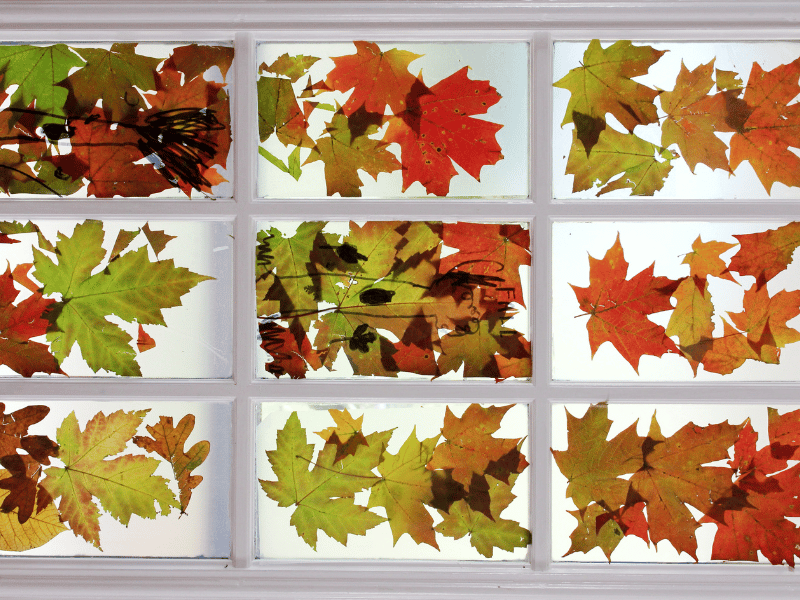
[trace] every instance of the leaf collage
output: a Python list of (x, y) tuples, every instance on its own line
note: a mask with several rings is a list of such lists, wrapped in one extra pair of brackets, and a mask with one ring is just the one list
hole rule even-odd
[[(382, 196), (395, 197), (408, 191), (415, 196), (448, 196), (453, 177), (469, 177), (479, 182), (482, 174), (505, 158), (496, 135), (504, 125), (483, 117), (492, 106), (503, 106), (501, 96), (489, 81), (473, 78), (462, 61), (449, 59), (449, 50), (431, 50), (431, 60), (451, 60), (455, 67), (437, 82), (423, 78), (427, 69), (415, 66), (423, 55), (408, 50), (367, 41), (353, 41), (352, 54), (328, 57), (312, 44), (304, 46), (306, 52), (319, 52), (319, 56), (283, 53), (259, 64), (258, 87), (259, 153), (266, 178), (277, 176), (276, 169), (294, 178), (282, 178), (281, 195), (295, 183), (324, 178), (324, 194), (320, 186), (319, 196), (361, 197), (366, 177), (383, 182), (385, 174), (398, 172), (403, 176), (399, 188), (387, 183)], [(324, 175), (311, 168), (317, 162), (324, 164)], [(331, 65), (326, 73), (313, 65)], [(496, 195), (495, 189), (481, 195)], [(515, 109), (506, 106), (507, 113)]]
[[(775, 366), (780, 365), (782, 349), (800, 340), (800, 332), (788, 323), (800, 314), (800, 289), (777, 289), (769, 283), (786, 271), (793, 259), (793, 252), (800, 244), (800, 223), (792, 222), (772, 229), (732, 236), (738, 243), (705, 239), (700, 234), (684, 255), (680, 264), (689, 266), (687, 275), (676, 279), (654, 275), (654, 270), (661, 267), (655, 263), (636, 274), (630, 273), (620, 234), (602, 258), (589, 257), (589, 287), (570, 285), (582, 313), (575, 315), (576, 319), (585, 319), (592, 359), (603, 343), (609, 342), (638, 375), (641, 357), (675, 355), (686, 360), (695, 377), (701, 369), (708, 374), (729, 375), (749, 361)], [(718, 289), (728, 288), (726, 295), (740, 293), (742, 310), (722, 310), (728, 306), (716, 304), (711, 291), (714, 286)], [(663, 326), (649, 318), (657, 314), (667, 324)], [(799, 287), (793, 280), (783, 285)]]
[[(49, 239), (41, 232), (43, 222), (0, 221), (0, 243), (7, 249), (7, 269), (0, 277), (0, 363), (15, 373), (27, 377), (42, 375), (71, 375), (63, 367), (65, 360), (76, 350), (92, 374), (114, 374), (127, 377), (142, 377), (138, 356), (157, 347), (151, 334), (167, 326), (163, 310), (183, 305), (181, 299), (200, 283), (213, 278), (176, 265), (172, 258), (158, 260), (158, 256), (175, 236), (150, 228), (149, 223), (131, 230), (119, 229), (111, 250), (107, 249), (112, 239), (99, 220), (87, 220), (77, 223), (71, 233), (58, 232), (57, 239)], [(9, 259), (14, 246), (25, 240), (32, 252), (32, 261), (11, 265)], [(117, 319), (139, 327), (137, 340), (117, 323)]]
[[(330, 426), (312, 434), (303, 427), (296, 410), (277, 432), (277, 438), (268, 440), (266, 454), (274, 479), (260, 479), (261, 487), (271, 501), (277, 502), (282, 519), (287, 519), (302, 542), (316, 552), (320, 543), (329, 538), (344, 546), (355, 541), (352, 536), (375, 537), (378, 548), (381, 533), (391, 537), (393, 549), (405, 535), (417, 545), (426, 545), (440, 552), (443, 538), (468, 541), (474, 551), (487, 558), (493, 557), (496, 549), (512, 553), (515, 548), (526, 549), (532, 534), (517, 521), (501, 516), (517, 496), (511, 491), (519, 476), (529, 465), (521, 450), (525, 438), (495, 438), (504, 416), (514, 406), (486, 406), (471, 404), (457, 417), (447, 406), (440, 434), (419, 440), (417, 432), (422, 423), (415, 424), (401, 445), (393, 439), (397, 428), (369, 433), (363, 426), (364, 415), (354, 416), (346, 409), (328, 409)], [(325, 443), (316, 454), (314, 441)]]
[[(660, 408), (653, 413), (646, 436), (639, 435), (636, 422), (610, 420), (608, 406), (603, 403), (592, 405), (582, 417), (577, 417), (566, 407), (567, 449), (552, 450), (554, 461), (567, 481), (566, 496), (576, 508), (567, 512), (577, 521), (566, 556), (599, 548), (609, 561), (616, 550), (630, 546), (667, 541), (678, 554), (683, 553), (696, 560), (742, 561), (794, 565), (799, 552), (798, 541), (800, 530), (794, 521), (800, 496), (800, 411), (781, 412), (773, 408), (758, 407), (752, 411), (753, 417), (766, 415), (766, 432), (756, 432), (749, 418), (736, 425), (727, 421), (700, 426), (675, 416), (683, 424), (671, 435), (663, 435), (656, 413), (669, 415), (676, 407)], [(635, 550), (633, 560), (642, 560), (643, 552)], [(713, 537), (699, 535), (713, 526)], [(625, 414), (629, 407), (618, 407), (618, 413)], [(641, 540), (638, 544), (630, 543), (635, 536)], [(615, 436), (608, 435), (613, 426)]]
[[(762, 192), (771, 197), (776, 189), (800, 188), (800, 160), (792, 150), (800, 147), (800, 123), (793, 101), (800, 92), (800, 58), (765, 70), (752, 54), (772, 60), (776, 58), (750, 44), (750, 70), (728, 71), (726, 59), (743, 67), (737, 48), (729, 51), (720, 45), (717, 55), (700, 64), (692, 53), (683, 54), (679, 43), (664, 50), (623, 40), (606, 45), (595, 39), (590, 42), (578, 64), (552, 85), (570, 93), (561, 127), (570, 126), (572, 138), (564, 174), (572, 177), (572, 195), (588, 190), (598, 196), (621, 190), (632, 196), (654, 196), (663, 189), (676, 164), (685, 167), (669, 195), (696, 194), (698, 188), (707, 187), (712, 195), (730, 193), (715, 191), (722, 181), (708, 178), (717, 169), (735, 186), (752, 172), (754, 185), (764, 191), (742, 187), (726, 188), (737, 197), (748, 197)], [(692, 65), (680, 64), (665, 70), (660, 67), (676, 51)], [(786, 49), (778, 56), (786, 61)]]
[(116, 43), (104, 47), (58, 44), (50, 45), (0, 45), (0, 102), (4, 107), (0, 112), (0, 189), (8, 195), (35, 195), (109, 198), (116, 197), (146, 197), (167, 192), (184, 197), (214, 197), (221, 190), (231, 142), (229, 98), (224, 79), (233, 61), (233, 47), (192, 44), (172, 47), (167, 55), (154, 56), (154, 44)]
[[(40, 424), (52, 410), (46, 405), (30, 404), (7, 414), (5, 404), (0, 403), (0, 466), (0, 551), (22, 552), (43, 546), (67, 530), (101, 552), (101, 521), (107, 515), (124, 526), (136, 530), (135, 517), (152, 520), (175, 511), (186, 514), (193, 494), (203, 480), (203, 476), (193, 473), (208, 457), (211, 447), (209, 441), (197, 441), (187, 449), (186, 444), (195, 426), (195, 414), (185, 414), (175, 426), (171, 416), (161, 416), (156, 424), (141, 427), (150, 409), (96, 413), (82, 426), (73, 409), (53, 434), (43, 436)], [(164, 463), (173, 477), (168, 479), (154, 473)]]
[(256, 296), (260, 346), (267, 358), (262, 375), (298, 379), (315, 376), (341, 377), (358, 376), (456, 378), (528, 379), (531, 375), (531, 348), (527, 333), (527, 268), (531, 262), (529, 229), (520, 223), (496, 223), (383, 221), (345, 222), (305, 221), (293, 227), (277, 222), (259, 223), (256, 253)]

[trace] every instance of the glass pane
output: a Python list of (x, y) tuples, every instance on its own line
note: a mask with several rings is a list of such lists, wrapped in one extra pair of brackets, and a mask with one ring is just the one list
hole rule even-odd
[(257, 449), (259, 558), (371, 558), (470, 560), (524, 560), (530, 543), (527, 445), (528, 417), (525, 405), (492, 406), (475, 404), (285, 405), (265, 403), (258, 405)]
[(163, 43), (61, 44), (0, 45), (0, 62), (3, 66), (0, 100), (0, 185), (0, 189), (10, 195), (93, 197), (231, 197), (232, 187), (227, 181), (228, 154), (231, 143), (229, 97), (226, 79), (234, 55), (232, 46)]
[(228, 557), (230, 553), (229, 509), (231, 445), (231, 405), (221, 402), (169, 402), (158, 399), (147, 402), (33, 401), (0, 403), (2, 438), (0, 446), (0, 552), (5, 554), (53, 556)]
[(800, 90), (800, 44), (780, 42), (693, 43), (661, 43), (594, 40), (590, 42), (557, 42), (554, 49), (554, 198), (623, 198), (634, 196), (687, 199), (800, 198), (800, 160), (794, 151), (800, 147), (800, 127), (793, 104)]
[(258, 222), (256, 257), (256, 287), (260, 345), (256, 350), (258, 377), (329, 378), (373, 377), (450, 379), (487, 378), (499, 381), (509, 378), (530, 379), (531, 373), (528, 303), (529, 298), (530, 240), (527, 223), (411, 222), (407, 221), (323, 222)]
[(580, 561), (676, 562), (749, 561), (794, 564), (797, 548), (798, 489), (800, 412), (796, 406), (768, 406), (720, 404), (601, 404), (590, 406), (582, 404), (554, 404), (552, 415), (553, 466), (552, 471), (553, 497), (552, 526), (553, 560)]
[(800, 373), (800, 319), (800, 264), (792, 262), (792, 253), (800, 243), (800, 223), (796, 222), (661, 222), (560, 222), (553, 226), (553, 378), (560, 381), (797, 381)]
[(65, 220), (37, 219), (33, 221), (0, 221), (0, 242), (7, 268), (0, 276), (0, 311), (0, 376), (110, 376), (176, 378), (229, 378), (232, 372), (231, 313), (231, 223), (218, 221)]
[(258, 196), (283, 198), (332, 196), (373, 198), (443, 196), (497, 198), (525, 198), (528, 194), (529, 47), (524, 43), (401, 43), (358, 41), (351, 43), (260, 44), (257, 51), (259, 123)]

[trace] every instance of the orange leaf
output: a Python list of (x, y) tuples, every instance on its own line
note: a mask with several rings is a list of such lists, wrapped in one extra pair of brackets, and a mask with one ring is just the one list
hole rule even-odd
[(720, 257), (721, 254), (734, 247), (736, 244), (715, 241), (703, 242), (700, 235), (692, 245), (693, 252), (687, 254), (682, 263), (690, 265), (691, 275), (705, 279), (709, 276), (714, 276), (736, 282), (727, 269), (726, 263)]
[(800, 222), (793, 222), (776, 229), (752, 234), (735, 235), (741, 245), (740, 250), (732, 257), (728, 271), (737, 272), (741, 275), (750, 275), (755, 277), (758, 286), (760, 287), (791, 265), (793, 252), (800, 244)]
[(140, 323), (139, 328), (137, 342), (137, 347), (140, 353), (144, 352), (151, 349), (155, 348), (156, 344), (154, 339), (144, 331), (143, 327)]

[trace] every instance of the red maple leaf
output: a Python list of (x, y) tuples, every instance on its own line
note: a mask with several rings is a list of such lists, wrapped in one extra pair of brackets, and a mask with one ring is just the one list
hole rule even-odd
[(800, 244), (800, 222), (795, 221), (776, 229), (750, 234), (733, 235), (740, 241), (740, 249), (732, 258), (727, 271), (732, 272), (737, 272), (741, 275), (755, 276), (759, 289), (768, 281), (787, 268), (792, 261), (794, 251)]
[(357, 51), (355, 55), (331, 57), (336, 66), (328, 75), (325, 82), (328, 89), (344, 92), (354, 88), (353, 92), (342, 108), (342, 112), (348, 117), (362, 106), (369, 112), (383, 114), (387, 103), (395, 114), (406, 108), (407, 96), (417, 79), (408, 71), (408, 64), (421, 56), (411, 52), (393, 49), (383, 53), (375, 42), (354, 41)]
[[(314, 352), (310, 342), (302, 328), (286, 328), (272, 321), (267, 321), (259, 325), (259, 332), (262, 339), (261, 346), (271, 357), (272, 361), (266, 364), (266, 369), (277, 377), (287, 374), (293, 379), (299, 379), (304, 378), (309, 365), (314, 369), (318, 369), (321, 365), (319, 355)], [(300, 337), (300, 342), (292, 329), (300, 329), (296, 332)]]
[(102, 109), (95, 107), (86, 119), (73, 122), (75, 133), (71, 140), (73, 152), (80, 161), (88, 167), (85, 176), (89, 181), (88, 193), (96, 197), (133, 196), (147, 196), (171, 188), (172, 184), (151, 165), (133, 164), (145, 157), (138, 145), (142, 138), (133, 126), (118, 125), (113, 130), (111, 124), (105, 120), (105, 115)]
[(44, 298), (39, 292), (35, 292), (17, 305), (12, 304), (20, 292), (15, 287), (11, 270), (7, 268), (6, 272), (0, 276), (0, 364), (4, 364), (25, 377), (31, 377), (35, 372), (54, 373), (62, 372), (55, 358), (50, 354), (48, 345), (29, 340), (45, 333), (50, 323), (43, 315), (56, 300)]
[(775, 182), (780, 182), (790, 186), (800, 186), (800, 159), (788, 148), (799, 147), (798, 136), (800, 129), (800, 108), (797, 104), (788, 105), (800, 92), (800, 58), (788, 64), (781, 65), (766, 73), (757, 62), (753, 64), (743, 98), (752, 111), (740, 129), (732, 138), (730, 144), (730, 165), (734, 170), (743, 160), (748, 160), (768, 193)]
[(428, 193), (444, 197), (449, 191), (450, 180), (457, 172), (452, 163), (456, 163), (478, 181), (483, 165), (493, 165), (504, 157), (494, 135), (503, 125), (472, 118), (472, 115), (484, 113), (502, 98), (488, 81), (472, 81), (467, 76), (467, 66), (429, 88), (418, 79), (407, 98), (407, 108), (389, 120), (385, 141), (400, 143), (402, 156), (403, 192), (415, 181), (422, 183)]
[(458, 252), (442, 258), (439, 264), (439, 273), (457, 277), (459, 273), (471, 275), (471, 277), (460, 276), (465, 283), (491, 287), (494, 291), (493, 298), (502, 303), (515, 302), (524, 306), (524, 300), (519, 271), (520, 266), (531, 264), (530, 241), (530, 232), (518, 224), (458, 223), (444, 223), (442, 236), (444, 245), (458, 249)]
[(571, 285), (582, 309), (590, 316), (587, 326), (592, 357), (603, 342), (610, 341), (638, 373), (639, 358), (644, 355), (661, 356), (666, 353), (678, 353), (679, 349), (666, 334), (665, 329), (647, 319), (647, 315), (673, 309), (670, 299), (681, 280), (672, 280), (666, 277), (653, 277), (654, 263), (630, 279), (626, 280), (628, 268), (618, 234), (614, 244), (606, 253), (602, 261), (589, 256), (590, 268), (590, 286), (585, 288)]
[[(800, 555), (797, 543), (799, 529), (787, 517), (800, 517), (800, 464), (787, 468), (789, 458), (798, 447), (784, 445), (773, 438), (774, 428), (771, 413), (770, 432), (770, 445), (756, 451), (757, 435), (749, 423), (744, 427), (734, 447), (734, 459), (728, 463), (738, 471), (738, 477), (731, 489), (730, 494), (718, 501), (701, 521), (716, 523), (717, 530), (712, 549), (712, 560), (731, 560), (758, 561), (757, 551), (761, 551), (772, 564), (786, 563), (794, 567), (794, 557)], [(798, 421), (795, 413), (793, 423), (796, 437)]]

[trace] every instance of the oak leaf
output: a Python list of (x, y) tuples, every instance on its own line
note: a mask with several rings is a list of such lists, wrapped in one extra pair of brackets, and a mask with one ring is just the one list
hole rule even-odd
[(363, 106), (369, 112), (384, 114), (387, 103), (394, 114), (398, 114), (406, 108), (406, 97), (417, 79), (408, 70), (409, 63), (422, 56), (408, 51), (393, 49), (384, 52), (374, 43), (363, 41), (353, 41), (357, 54), (331, 58), (336, 66), (328, 73), (325, 83), (331, 89), (343, 92), (354, 89), (347, 102), (342, 106), (343, 115), (348, 116)]
[(452, 163), (456, 163), (479, 182), (482, 166), (495, 164), (504, 157), (494, 135), (504, 126), (473, 118), (473, 115), (486, 113), (490, 107), (498, 103), (501, 97), (488, 81), (473, 81), (466, 76), (469, 68), (465, 67), (429, 88), (420, 79), (415, 83), (408, 96), (405, 109), (389, 119), (389, 125), (384, 138), (386, 142), (397, 142), (401, 148), (403, 184), (402, 191), (418, 180), (427, 192), (440, 196), (448, 195), (450, 181), (457, 173)]
[(362, 535), (385, 520), (365, 507), (355, 504), (353, 495), (380, 480), (371, 470), (378, 464), (385, 445), (391, 435), (391, 431), (369, 434), (366, 445), (359, 446), (355, 454), (335, 461), (336, 449), (334, 445), (326, 445), (313, 462), (314, 445), (307, 443), (306, 432), (300, 423), (297, 413), (293, 412), (277, 436), (277, 449), (266, 453), (278, 481), (260, 480), (263, 491), (281, 507), (295, 507), (290, 522), (304, 541), (316, 550), (319, 529), (345, 546), (349, 534)]
[(187, 413), (174, 427), (172, 417), (161, 416), (157, 424), (145, 427), (152, 437), (134, 436), (132, 440), (134, 444), (152, 453), (156, 453), (170, 463), (180, 491), (180, 506), (181, 514), (185, 514), (194, 489), (202, 482), (203, 477), (199, 475), (194, 475), (190, 473), (204, 462), (210, 451), (210, 443), (206, 441), (200, 441), (196, 443), (187, 451), (184, 446), (194, 428), (195, 416)]
[(790, 104), (800, 92), (800, 58), (790, 63), (779, 66), (766, 73), (757, 62), (753, 64), (743, 98), (752, 111), (730, 141), (730, 164), (733, 169), (747, 159), (766, 190), (769, 194), (774, 183), (779, 182), (789, 186), (800, 186), (800, 159), (789, 149), (800, 147), (800, 110), (796, 104)]
[[(32, 516), (23, 523), (20, 523), (18, 509), (14, 509), (9, 512), (0, 512), (0, 550), (6, 551), (21, 552), (42, 546), (64, 531), (68, 529), (60, 520), (58, 511), (54, 504), (50, 503), (45, 506), (38, 507)], [(9, 493), (6, 489), (0, 488), (0, 500), (4, 503)], [(0, 469), (0, 482), (7, 480), (8, 472)]]
[(602, 261), (589, 256), (590, 268), (590, 286), (585, 288), (572, 285), (581, 308), (590, 316), (587, 326), (592, 358), (602, 343), (609, 341), (631, 365), (638, 374), (639, 359), (644, 355), (660, 356), (669, 352), (678, 352), (677, 346), (666, 336), (664, 328), (647, 319), (647, 315), (673, 309), (670, 298), (680, 282), (664, 277), (653, 277), (654, 264), (639, 273), (629, 280), (625, 279), (628, 269), (618, 234), (614, 244), (606, 253)]
[[(606, 113), (610, 113), (629, 131), (633, 131), (636, 125), (645, 125), (658, 122), (657, 111), (653, 101), (659, 92), (635, 81), (633, 77), (647, 74), (648, 70), (666, 52), (656, 50), (649, 46), (635, 46), (629, 41), (619, 41), (604, 49), (596, 39), (591, 41), (584, 54), (581, 66), (574, 69), (553, 85), (570, 91), (571, 95), (562, 125), (572, 122), (576, 123), (577, 140), (581, 140), (582, 150), (586, 156), (594, 151), (591, 141), (591, 131), (598, 126), (598, 121), (604, 121)], [(580, 125), (582, 116), (588, 118)]]
[(65, 467), (49, 467), (41, 484), (53, 498), (60, 498), (58, 509), (63, 522), (67, 522), (76, 536), (80, 536), (96, 547), (100, 548), (99, 510), (92, 499), (97, 498), (105, 510), (126, 527), (134, 514), (153, 520), (157, 514), (156, 503), (161, 514), (167, 514), (178, 505), (164, 478), (152, 475), (161, 461), (138, 455), (125, 454), (109, 460), (107, 458), (123, 452), (147, 413), (147, 410), (126, 412), (119, 410), (107, 416), (101, 412), (93, 416), (82, 432), (74, 412), (67, 416), (56, 433), (60, 449), (59, 457)]

